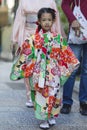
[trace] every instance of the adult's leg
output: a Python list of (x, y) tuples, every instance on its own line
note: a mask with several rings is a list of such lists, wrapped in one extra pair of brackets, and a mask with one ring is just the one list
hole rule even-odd
[(29, 78), (24, 78), (24, 81), (26, 89), (26, 93), (27, 99), (26, 106), (29, 107), (33, 107), (33, 104), (31, 98), (31, 93), (29, 81)]
[(30, 98), (30, 90), (29, 79), (28, 78), (24, 78), (25, 88), (26, 86), (26, 92), (27, 100), (31, 99)]
[(81, 74), (80, 87), (79, 95), (80, 107), (80, 112), (82, 115), (86, 115), (87, 117), (87, 44), (83, 44), (83, 50), (82, 61)]
[(79, 97), (79, 101), (82, 103), (83, 102), (87, 103), (87, 44), (83, 44), (83, 50), (82, 61), (81, 74), (80, 86)]

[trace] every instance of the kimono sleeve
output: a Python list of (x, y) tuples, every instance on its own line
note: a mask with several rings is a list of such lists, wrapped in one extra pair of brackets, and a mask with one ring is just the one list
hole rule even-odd
[(59, 45), (60, 43), (60, 49), (57, 49), (61, 51), (58, 52), (57, 58), (58, 66), (60, 73), (60, 82), (61, 86), (63, 86), (74, 70), (78, 68), (80, 63), (76, 57), (74, 53), (69, 46), (65, 38), (64, 38), (60, 35), (59, 35), (55, 38), (57, 41)]
[(32, 38), (28, 38), (30, 39), (25, 40), (23, 44), (22, 45), (20, 53), (16, 58), (12, 66), (10, 75), (10, 79), (14, 81), (17, 80), (24, 78), (27, 78), (32, 76), (35, 63), (34, 56), (34, 52), (33, 39)]

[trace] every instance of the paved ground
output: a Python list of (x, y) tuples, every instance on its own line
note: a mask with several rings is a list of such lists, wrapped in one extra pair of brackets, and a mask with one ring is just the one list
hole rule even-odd
[[(10, 71), (10, 70), (12, 63), (10, 62), (6, 62), (0, 61), (0, 96), (0, 130), (39, 130), (39, 125), (40, 121), (34, 118), (34, 113), (33, 108), (28, 108), (25, 106), (26, 98), (26, 94), (25, 87), (22, 80), (15, 82), (10, 81), (9, 77)], [(56, 119), (57, 124), (50, 129), (53, 130), (87, 130), (87, 117), (85, 116), (81, 116), (79, 112), (79, 104), (78, 100), (74, 99), (74, 104), (72, 108), (72, 112), (68, 115), (64, 115), (60, 114), (59, 116), (60, 117)]]

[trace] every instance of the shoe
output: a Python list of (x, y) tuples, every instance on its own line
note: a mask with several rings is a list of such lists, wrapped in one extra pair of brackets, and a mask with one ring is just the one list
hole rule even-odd
[(41, 129), (49, 129), (50, 127), (48, 122), (46, 121), (45, 121), (41, 123), (40, 126)]
[(26, 102), (26, 106), (29, 107), (33, 107), (34, 106), (32, 101), (30, 100)]
[(87, 116), (87, 104), (85, 103), (80, 103), (80, 113), (83, 115)]
[(71, 111), (71, 105), (69, 104), (63, 104), (62, 109), (61, 107), (60, 113), (65, 114), (69, 114)]
[(50, 118), (48, 121), (49, 125), (51, 125), (51, 126), (56, 124), (56, 122), (54, 118)]

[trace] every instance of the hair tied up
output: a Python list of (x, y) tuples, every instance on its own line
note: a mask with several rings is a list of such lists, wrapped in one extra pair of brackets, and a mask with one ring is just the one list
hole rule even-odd
[(38, 21), (36, 21), (35, 24), (38, 25), (39, 25)]

